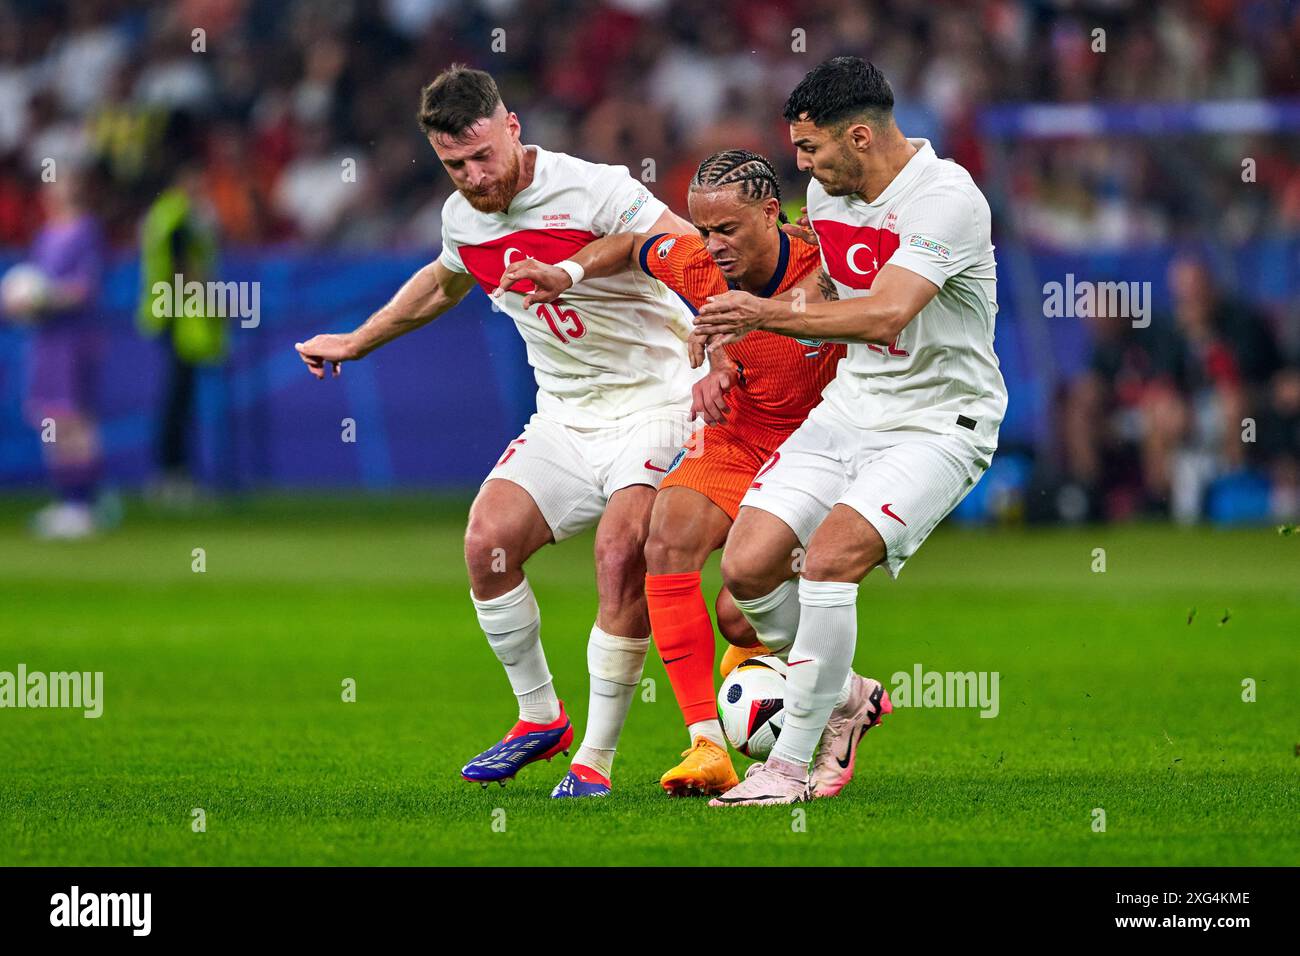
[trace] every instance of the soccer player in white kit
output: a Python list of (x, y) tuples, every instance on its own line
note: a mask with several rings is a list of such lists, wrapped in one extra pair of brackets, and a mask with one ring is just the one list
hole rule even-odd
[[(793, 91), (784, 109), (800, 169), (811, 173), (806, 215), (821, 247), (823, 272), (807, 303), (761, 299), (734, 290), (715, 298), (701, 310), (694, 333), (714, 345), (756, 328), (802, 338), (848, 342), (848, 350), (820, 403), (756, 475), (728, 539), (722, 565), (724, 580), (766, 647), (789, 650), (785, 724), (767, 762), (710, 805), (781, 804), (809, 799), (850, 771), (854, 743), (869, 715), (848, 679), (857, 640), (856, 602), (859, 582), (878, 564), (893, 578), (933, 529), (966, 495), (990, 464), (1008, 398), (993, 347), (996, 288), (988, 204), (964, 168), (936, 156), (927, 140), (905, 138), (893, 121), (893, 93), (879, 69), (858, 57), (836, 57), (815, 67)], [(798, 584), (791, 556), (802, 544), (806, 550)]]
[[(504, 738), (468, 762), (461, 772), (468, 781), (504, 783), (526, 764), (569, 752), (573, 727), (556, 693), (540, 640), (540, 611), (522, 564), (540, 548), (594, 526), (598, 614), (589, 639), (590, 704), (585, 737), (553, 797), (607, 796), (615, 750), (649, 646), (643, 553), (655, 491), (689, 433), (692, 374), (685, 350), (691, 312), (666, 286), (647, 276), (628, 272), (586, 282), (554, 303), (523, 307), (532, 283), (523, 283), (495, 300), (523, 336), (538, 385), (537, 411), (486, 477), (470, 510), (465, 546), (473, 604), (489, 644), (504, 667), (519, 704), (519, 720)], [(437, 260), (417, 272), (390, 301), (351, 334), (316, 336), (296, 348), (317, 378), (434, 319), (458, 303), (476, 283), (491, 294), (509, 263), (528, 257), (574, 269), (566, 257), (601, 235), (620, 232), (686, 232), (692, 225), (671, 212), (621, 166), (600, 165), (521, 143), (519, 120), (503, 104), (490, 74), (456, 65), (423, 90), (419, 122), (457, 188), (443, 208), (443, 249)]]

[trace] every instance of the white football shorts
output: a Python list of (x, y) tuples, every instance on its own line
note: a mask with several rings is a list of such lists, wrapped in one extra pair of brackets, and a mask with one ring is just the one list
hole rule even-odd
[(859, 427), (822, 402), (786, 440), (760, 470), (740, 505), (765, 510), (787, 523), (804, 546), (835, 504), (844, 504), (854, 509), (880, 533), (886, 548), (885, 570), (894, 578), (937, 525), (964, 498), (989, 466), (994, 449), (981, 447), (960, 435), (902, 429), (874, 431)]
[(483, 481), (505, 478), (523, 487), (536, 502), (557, 543), (597, 524), (612, 494), (622, 488), (642, 483), (657, 489), (676, 455), (692, 434), (692, 422), (686, 409), (667, 408), (632, 416), (603, 427), (583, 428), (567, 425), (535, 412), (518, 438), (510, 442), (500, 459)]

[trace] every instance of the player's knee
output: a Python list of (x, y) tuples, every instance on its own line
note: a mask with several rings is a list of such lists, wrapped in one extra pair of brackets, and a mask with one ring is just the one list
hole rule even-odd
[(842, 579), (843, 571), (843, 563), (838, 555), (832, 555), (824, 553), (810, 553), (807, 557), (801, 574), (805, 579), (815, 581), (833, 581)]
[(728, 590), (723, 589), (719, 594), (715, 604), (715, 611), (718, 628), (724, 639), (730, 644), (741, 647), (751, 647), (758, 643), (757, 635), (749, 621), (735, 604)]
[(725, 587), (733, 596), (742, 600), (751, 600), (767, 594), (780, 583), (780, 578), (773, 580), (773, 575), (757, 553), (742, 547), (728, 546), (724, 551), (721, 567)]
[(681, 573), (699, 570), (704, 561), (697, 554), (699, 549), (677, 536), (652, 531), (646, 543), (644, 551), (645, 562), (648, 573), (655, 574)]
[(643, 589), (646, 564), (644, 552), (646, 544), (644, 537), (630, 531), (626, 535), (608, 534), (598, 538), (595, 550), (595, 562), (598, 581), (604, 583), (610, 591), (617, 592), (629, 589)]
[(810, 581), (833, 581), (856, 582), (864, 578), (869, 571), (884, 558), (883, 551), (871, 546), (864, 550), (839, 548), (814, 548), (807, 553), (801, 575)]
[(475, 515), (471, 517), (465, 536), (465, 558), (472, 582), (494, 573), (499, 574), (522, 566), (521, 549), (514, 546), (510, 529), (499, 522), (487, 517)]
[(644, 554), (648, 572), (652, 574), (663, 573), (673, 573), (670, 569), (680, 549), (666, 536), (652, 533), (646, 543)]

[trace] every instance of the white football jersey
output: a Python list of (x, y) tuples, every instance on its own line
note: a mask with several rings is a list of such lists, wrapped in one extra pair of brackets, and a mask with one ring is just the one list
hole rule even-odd
[[(694, 374), (689, 366), (684, 338), (692, 328), (689, 308), (661, 282), (630, 268), (608, 278), (586, 279), (553, 303), (522, 308), (523, 295), (534, 287), (530, 281), (518, 284), (496, 302), (514, 321), (525, 342), (538, 387), (538, 411), (567, 425), (595, 428), (623, 417), (667, 406), (689, 408)], [(450, 196), (443, 207), (441, 264), (452, 271), (471, 274), (490, 295), (508, 264), (526, 257), (552, 264), (564, 260), (595, 239), (611, 233), (647, 231), (668, 208), (628, 173), (627, 167), (596, 164), (528, 145), (536, 155), (533, 180), (502, 213), (479, 213), (458, 191)]]
[(832, 197), (813, 179), (807, 194), (808, 215), (819, 240), (823, 265), (843, 299), (867, 295), (878, 271), (887, 263), (918, 273), (941, 289), (890, 345), (851, 343), (834, 379), (823, 392), (823, 401), (851, 420), (873, 430), (909, 428), (971, 436), (987, 448), (996, 448), (997, 431), (1006, 410), (1007, 394), (993, 345), (996, 298), (995, 264), (988, 203), (965, 169), (955, 163), (937, 158), (928, 140), (912, 139), (918, 150), (878, 198), (869, 203), (859, 195)]

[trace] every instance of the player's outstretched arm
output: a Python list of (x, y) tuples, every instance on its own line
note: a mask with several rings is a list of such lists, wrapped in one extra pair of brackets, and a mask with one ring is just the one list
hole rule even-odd
[(318, 335), (294, 346), (311, 373), (320, 380), (326, 378), (326, 365), (331, 366), (334, 376), (341, 374), (341, 362), (360, 359), (382, 345), (435, 319), (461, 301), (472, 287), (474, 280), (467, 274), (455, 272), (435, 261), (417, 272), (405, 283), (387, 304), (370, 316), (368, 320), (351, 333)]
[(567, 268), (563, 265), (550, 265), (534, 259), (525, 259), (512, 263), (503, 273), (498, 287), (492, 294), (495, 299), (524, 280), (534, 283), (534, 290), (526, 294), (523, 303), (525, 310), (535, 304), (552, 302), (579, 281), (615, 275), (634, 266), (642, 243), (651, 237), (632, 233), (620, 233), (603, 236), (586, 245), (565, 262), (576, 268)]
[(808, 302), (798, 309), (791, 301), (761, 299), (743, 292), (733, 291), (709, 298), (696, 320), (695, 335), (720, 337), (720, 341), (731, 341), (756, 328), (795, 337), (854, 343), (890, 344), (940, 289), (937, 285), (909, 269), (887, 264), (878, 273), (869, 295), (840, 301)]
[(648, 236), (655, 236), (663, 233), (682, 234), (696, 234), (697, 230), (691, 221), (680, 216), (670, 210), (665, 210), (651, 227)]

